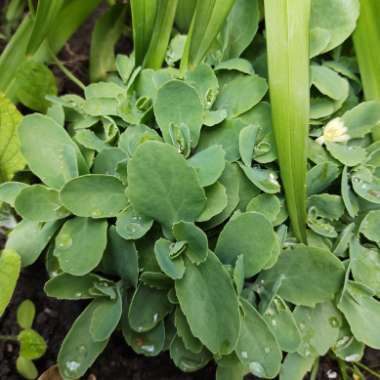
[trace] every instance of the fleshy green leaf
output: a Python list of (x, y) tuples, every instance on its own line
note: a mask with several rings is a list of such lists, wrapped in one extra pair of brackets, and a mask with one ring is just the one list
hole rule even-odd
[(30, 300), (25, 300), (18, 306), (17, 311), (17, 322), (21, 328), (26, 329), (30, 329), (32, 326), (35, 317), (36, 311), (36, 309), (34, 303)]
[(44, 355), (47, 349), (47, 345), (43, 337), (35, 331), (31, 329), (25, 329), (20, 332), (17, 338), (20, 344), (20, 356), (21, 356), (29, 360), (34, 360), (38, 359)]
[(181, 257), (177, 258), (170, 258), (170, 247), (172, 242), (164, 239), (160, 239), (156, 241), (154, 250), (156, 259), (161, 269), (166, 275), (174, 280), (182, 278), (184, 274), (185, 270), (184, 262)]

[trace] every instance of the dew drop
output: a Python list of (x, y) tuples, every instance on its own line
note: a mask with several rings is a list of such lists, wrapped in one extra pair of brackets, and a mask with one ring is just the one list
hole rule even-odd
[(272, 326), (276, 326), (277, 325), (277, 321), (273, 318), (271, 321)]
[(78, 298), (82, 297), (82, 292), (76, 292), (75, 295), (76, 298)]
[(77, 377), (78, 373), (78, 369), (79, 370), (81, 365), (80, 364), (79, 362), (74, 360), (70, 360), (65, 363), (64, 374), (65, 376), (70, 377)]
[(338, 328), (340, 324), (339, 323), (338, 319), (335, 317), (331, 317), (329, 318), (329, 322), (331, 326), (331, 327), (336, 328)]
[(265, 371), (264, 367), (258, 362), (254, 361), (250, 363), (249, 364), (249, 369), (252, 374), (257, 376), (260, 377), (264, 377), (265, 375)]
[(91, 213), (91, 217), (95, 218), (99, 218), (102, 214), (101, 210), (97, 209), (93, 210)]
[(353, 355), (349, 355), (344, 358), (345, 361), (348, 362), (355, 362), (360, 360), (361, 358), (362, 357), (358, 354), (351, 354)]
[(305, 324), (304, 323), (300, 323), (299, 326), (301, 330), (304, 330), (305, 328)]
[(87, 349), (85, 345), (80, 345), (78, 348), (78, 352), (82, 355), (86, 355), (87, 353)]
[(264, 350), (265, 353), (267, 354), (271, 351), (269, 347), (265, 347)]
[(153, 345), (143, 345), (142, 347), (141, 345), (141, 350), (146, 352), (152, 354), (155, 352), (155, 346)]
[(243, 359), (247, 359), (248, 357), (248, 353), (246, 351), (242, 351), (244, 352), (241, 352), (241, 356)]
[(159, 317), (158, 313), (155, 313), (153, 316), (153, 321), (154, 323), (158, 322)]
[(338, 375), (337, 372), (333, 371), (334, 370), (329, 369), (326, 373), (328, 379), (337, 379)]
[(72, 243), (72, 239), (70, 235), (66, 233), (64, 233), (57, 236), (57, 244), (58, 248), (63, 249), (67, 249), (71, 247), (73, 242)]

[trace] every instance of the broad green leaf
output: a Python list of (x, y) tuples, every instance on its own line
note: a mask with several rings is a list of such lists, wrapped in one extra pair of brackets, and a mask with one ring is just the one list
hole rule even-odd
[(134, 240), (138, 239), (142, 237), (149, 231), (153, 224), (153, 220), (147, 217), (141, 215), (135, 211), (132, 207), (128, 207), (126, 211), (118, 215), (116, 223), (116, 230), (118, 234), (122, 237), (127, 240)]
[(184, 343), (181, 338), (177, 335), (172, 341), (170, 345), (170, 356), (174, 363), (181, 371), (186, 372), (194, 372), (204, 367), (211, 360), (212, 356), (209, 351), (204, 348), (199, 352), (195, 353), (189, 350), (185, 347)]
[(17, 213), (23, 217), (23, 219), (38, 222), (48, 222), (63, 218), (69, 214), (61, 205), (59, 199), (59, 194), (56, 190), (50, 189), (42, 185), (33, 185), (23, 189), (18, 195), (15, 201), (15, 208)]
[(156, 120), (162, 132), (165, 142), (172, 143), (170, 129), (174, 126), (179, 126), (184, 123), (189, 129), (191, 137), (191, 145), (196, 147), (199, 137), (202, 124), (203, 109), (201, 101), (199, 96), (194, 88), (182, 81), (176, 80), (172, 80), (165, 83), (158, 91), (156, 100), (154, 104), (154, 111), (156, 118)]
[[(180, 220), (189, 221), (193, 221), (200, 215), (204, 208), (206, 203), (206, 198), (202, 189), (199, 184), (195, 171), (188, 165), (183, 157), (177, 153), (174, 147), (158, 142), (146, 142), (139, 147), (130, 161), (128, 165), (128, 197), (134, 208), (143, 215), (150, 217), (168, 226)], [(154, 193), (150, 189), (155, 189)]]
[(298, 350), (299, 354), (305, 357), (312, 355), (315, 356), (324, 356), (330, 348), (333, 347), (338, 339), (339, 333), (339, 329), (342, 323), (342, 319), (341, 315), (334, 305), (330, 302), (325, 302), (317, 305), (313, 308), (302, 306), (297, 306), (294, 312), (294, 316), (297, 322), (302, 338), (302, 343)]
[(101, 261), (107, 242), (107, 222), (77, 217), (66, 221), (56, 237), (54, 254), (58, 259), (61, 269), (66, 273), (76, 276), (82, 276), (88, 273), (95, 268)]
[(127, 199), (125, 195), (125, 189), (122, 183), (116, 177), (107, 175), (87, 175), (75, 178), (66, 183), (60, 193), (60, 198), (63, 205), (75, 215), (83, 217), (103, 218), (116, 216), (119, 212), (127, 206)]
[(2, 316), (6, 308), (10, 301), (16, 286), (18, 278), (20, 273), (21, 265), (21, 261), (20, 257), (17, 252), (12, 249), (5, 249), (0, 256), (0, 283), (2, 291), (0, 298), (0, 316)]
[(140, 333), (150, 331), (160, 323), (171, 311), (172, 307), (167, 298), (167, 291), (156, 289), (140, 284), (134, 294), (129, 307), (128, 318), (130, 327), (135, 331)]
[(122, 327), (123, 335), (125, 339), (128, 344), (137, 354), (141, 354), (148, 357), (156, 356), (163, 350), (165, 341), (165, 328), (163, 320), (155, 327), (151, 330), (144, 332), (138, 333), (131, 329), (128, 323), (128, 318), (124, 317), (122, 321)]
[(32, 361), (21, 356), (19, 356), (16, 361), (16, 368), (18, 373), (22, 376), (27, 379), (33, 380), (37, 378), (38, 376), (38, 371), (35, 365)]
[(310, 48), (312, 57), (331, 50), (339, 45), (351, 35), (355, 28), (357, 19), (359, 15), (359, 0), (312, 0), (310, 25), (311, 35)]
[[(210, 250), (206, 261), (197, 266), (186, 259), (186, 271), (183, 278), (175, 282), (176, 293), (182, 310), (188, 322), (193, 335), (197, 338), (213, 353), (228, 354), (234, 349), (239, 335), (240, 325), (237, 296), (234, 289), (231, 279), (215, 255)], [(205, 321), (213, 321), (209, 325)]]
[(95, 342), (92, 338), (90, 332), (90, 325), (94, 312), (99, 304), (94, 300), (81, 314), (76, 320), (62, 343), (58, 356), (58, 365), (61, 375), (67, 379), (74, 380), (82, 377), (91, 366), (108, 344), (108, 340), (100, 342)]
[(272, 225), (264, 215), (254, 212), (247, 212), (230, 219), (221, 232), (215, 249), (215, 253), (224, 264), (234, 265), (237, 258), (241, 253), (244, 257), (245, 275), (248, 279), (261, 271), (270, 258), (273, 249), (275, 237)]
[(263, 169), (260, 167), (249, 167), (239, 164), (244, 173), (251, 182), (258, 188), (264, 192), (270, 194), (278, 193), (281, 189), (280, 184), (277, 179), (277, 175), (272, 170), (268, 169)]
[(346, 165), (343, 169), (342, 173), (341, 182), (341, 192), (343, 201), (345, 205), (345, 207), (350, 217), (353, 218), (356, 216), (359, 210), (357, 199), (350, 186), (348, 182), (348, 172), (347, 167)]
[(323, 162), (314, 166), (308, 171), (307, 176), (307, 187), (308, 195), (310, 195), (323, 192), (326, 189), (337, 179), (340, 173), (339, 167), (335, 164), (330, 162)]
[(239, 150), (242, 162), (247, 166), (251, 166), (252, 158), (253, 160), (254, 149), (258, 132), (258, 126), (254, 125), (249, 125), (241, 130), (239, 136)]
[(248, 204), (246, 210), (263, 214), (267, 220), (273, 223), (275, 222), (281, 209), (281, 202), (277, 196), (263, 193), (253, 198)]
[(32, 326), (36, 313), (36, 309), (34, 303), (30, 300), (26, 299), (28, 300), (25, 300), (18, 306), (17, 311), (17, 322), (19, 326), (23, 329), (30, 329)]
[(6, 246), (7, 249), (13, 249), (20, 255), (23, 267), (29, 266), (35, 262), (46, 247), (49, 242), (59, 228), (61, 224), (60, 222), (54, 222), (42, 223), (24, 220), (20, 222), (13, 231), (9, 234)]
[(283, 363), (281, 369), (280, 376), (280, 380), (303, 380), (305, 376), (311, 369), (315, 360), (315, 359), (311, 354), (307, 357), (303, 357), (296, 353), (288, 354)]
[(175, 319), (174, 321), (178, 336), (181, 338), (184, 345), (186, 349), (192, 352), (197, 353), (201, 352), (203, 348), (202, 344), (198, 339), (193, 336), (188, 323), (185, 316), (178, 306), (175, 311)]
[(90, 77), (91, 81), (95, 81), (106, 78), (107, 74), (115, 69), (115, 54), (114, 52), (115, 46), (122, 34), (125, 25), (124, 24), (126, 12), (126, 6), (121, 4), (117, 4), (108, 9), (96, 22), (91, 37), (90, 62)]
[(364, 286), (359, 283), (349, 281), (338, 305), (338, 307), (342, 312), (347, 320), (348, 323), (354, 336), (359, 342), (363, 342), (368, 346), (375, 349), (380, 349), (380, 333), (378, 327), (380, 323), (380, 302), (375, 299), (372, 296)]
[(181, 257), (175, 258), (170, 257), (170, 247), (173, 242), (160, 238), (162, 239), (157, 240), (155, 244), (154, 250), (156, 259), (161, 269), (166, 275), (174, 280), (179, 279), (183, 277), (185, 270), (183, 259)]
[(64, 129), (50, 117), (37, 114), (25, 116), (21, 124), (19, 132), (21, 144), (21, 150), (26, 160), (31, 171), (50, 187), (59, 189), (70, 179), (77, 176), (80, 173), (85, 173), (87, 169), (85, 161), (78, 148)]
[(353, 189), (357, 195), (364, 199), (368, 201), (376, 204), (380, 204), (380, 178), (374, 175), (366, 168), (362, 168), (357, 171), (352, 173), (351, 179), (352, 181), (352, 185)]
[[(351, 258), (350, 266), (352, 273), (353, 277), (356, 281), (361, 283), (374, 290), (375, 294), (380, 296), (380, 251), (373, 247), (367, 247), (360, 245), (359, 239), (352, 239), (350, 246), (350, 260)], [(376, 225), (379, 226), (379, 221)]]
[(53, 26), (57, 21), (57, 15), (61, 8), (63, 4), (64, 0), (57, 0), (53, 1), (47, 0), (39, 0), (37, 4), (37, 8), (30, 37), (26, 51), (27, 55), (33, 55), (38, 49), (44, 40), (48, 35)]
[(218, 34), (230, 11), (235, 1), (236, 0), (226, 0), (222, 1), (206, 0), (201, 2), (197, 2), (195, 7), (194, 14), (191, 24), (186, 43), (185, 50), (181, 63), (181, 68), (184, 72), (189, 68), (194, 68), (199, 64), (206, 55)]
[(222, 33), (223, 37), (223, 55), (225, 59), (239, 57), (243, 51), (247, 48), (253, 39), (258, 29), (259, 19), (260, 15), (259, 4), (258, 0), (236, 0), (228, 16)]
[(360, 232), (368, 239), (377, 243), (377, 244), (380, 248), (380, 233), (379, 229), (380, 221), (380, 210), (373, 210), (375, 211), (370, 211), (365, 217), (362, 222), (360, 226)]
[(116, 300), (112, 300), (105, 298), (98, 298), (93, 302), (96, 303), (96, 307), (93, 312), (92, 316), (89, 330), (92, 338), (95, 342), (101, 342), (105, 340), (109, 339), (112, 334), (117, 327), (122, 315), (122, 301), (120, 291), (120, 289), (117, 289), (117, 296)]
[(343, 164), (350, 167), (355, 166), (359, 164), (364, 162), (366, 158), (366, 150), (362, 147), (349, 144), (345, 144), (330, 142), (326, 143), (327, 149), (332, 156)]
[(172, 66), (182, 58), (183, 52), (186, 40), (186, 36), (185, 35), (177, 34), (172, 38), (170, 42), (166, 53), (165, 60), (168, 66)]
[(299, 0), (295, 1), (283, 0), (268, 0), (264, 2), (267, 43), (269, 84), (274, 134), (275, 138), (281, 175), (291, 224), (296, 238), (301, 242), (306, 242), (306, 230), (305, 226), (306, 214), (306, 156), (310, 104), (309, 85), (309, 40), (308, 42), (311, 0)]
[(241, 298), (242, 313), (242, 317), (240, 336), (236, 348), (236, 353), (241, 362), (248, 367), (252, 374), (261, 378), (273, 378), (279, 373), (281, 364), (282, 354), (277, 341), (270, 329), (268, 325), (260, 314), (256, 311), (252, 305), (245, 300)]
[(249, 370), (244, 366), (236, 356), (233, 354), (228, 357), (223, 358), (228, 358), (232, 357), (234, 360), (230, 360), (226, 363), (224, 363), (223, 359), (217, 363), (216, 376), (216, 380), (242, 380)]
[(126, 240), (121, 237), (114, 226), (110, 226), (108, 233), (108, 243), (107, 248), (103, 257), (102, 265), (103, 269), (107, 271), (107, 273), (118, 276), (125, 281), (135, 287), (137, 286), (139, 271), (138, 254), (134, 243)]
[(231, 58), (216, 65), (215, 67), (215, 71), (225, 70), (229, 70), (236, 71), (246, 74), (254, 74), (254, 71), (252, 66), (250, 62), (247, 60), (243, 58)]
[(119, 163), (127, 158), (126, 154), (119, 148), (109, 147), (110, 148), (105, 148), (100, 151), (95, 158), (92, 170), (93, 174), (103, 174), (117, 176), (117, 167)]
[(205, 189), (207, 201), (206, 206), (203, 211), (197, 219), (197, 222), (204, 222), (209, 220), (213, 217), (219, 214), (226, 208), (227, 204), (227, 196), (225, 187), (219, 182), (214, 183), (216, 184), (210, 186)]
[(45, 113), (50, 104), (45, 97), (48, 95), (57, 95), (58, 90), (56, 80), (52, 71), (45, 65), (30, 59), (25, 61), (20, 67), (16, 75), (15, 80), (17, 82), (16, 93), (18, 100), (27, 107), (33, 110)]
[[(340, 288), (342, 284), (344, 276), (344, 266), (333, 254), (324, 249), (313, 247), (308, 247), (301, 244), (293, 247), (282, 252), (276, 264), (270, 270), (263, 272), (260, 276), (260, 280), (264, 281), (264, 287), (269, 288), (281, 277), (282, 283), (278, 293), (284, 299), (295, 304), (313, 307), (318, 303), (332, 299)], [(319, 280), (323, 277), (323, 281)]]
[(173, 227), (173, 235), (176, 237), (177, 241), (185, 241), (187, 244), (186, 251), (186, 255), (192, 263), (197, 265), (205, 261), (207, 257), (208, 253), (208, 242), (207, 235), (198, 227), (195, 224), (187, 222), (177, 222)]
[(195, 169), (197, 173), (199, 178), (199, 182), (202, 187), (206, 187), (212, 185), (219, 179), (223, 172), (225, 167), (225, 153), (222, 147), (218, 145), (214, 145), (204, 150), (198, 152), (194, 155), (188, 159), (189, 165)]
[(215, 101), (214, 108), (219, 109), (226, 109), (229, 118), (233, 118), (238, 116), (249, 110), (259, 103), (266, 93), (268, 89), (268, 87), (265, 79), (260, 77), (257, 75), (240, 75), (230, 81), (222, 87), (218, 96)]
[(301, 335), (293, 315), (287, 304), (279, 297), (275, 296), (268, 306), (268, 307), (263, 314), (263, 317), (278, 341), (279, 345), (283, 351), (292, 353), (296, 352), (301, 342)]
[[(122, 54), (117, 54), (115, 61), (115, 65), (118, 73), (124, 83), (127, 83), (129, 78), (130, 78), (132, 73), (135, 66), (135, 56), (131, 55), (129, 56)], [(136, 48), (135, 50), (135, 55), (136, 53)]]
[(28, 187), (28, 185), (24, 183), (12, 181), (13, 182), (5, 182), (1, 184), (0, 185), (0, 202), (4, 202), (7, 203), (13, 207), (14, 207), (15, 200), (22, 190)]
[(20, 344), (20, 355), (26, 359), (30, 360), (34, 360), (38, 359), (44, 355), (47, 349), (47, 345), (44, 339), (40, 334), (35, 331), (31, 329), (25, 329), (20, 332), (17, 338)]
[(4, 95), (0, 93), (0, 182), (11, 180), (16, 171), (23, 169), (25, 162), (20, 151), (20, 144), (18, 136), (18, 127), (22, 117), (17, 109)]
[(330, 194), (316, 194), (308, 197), (308, 203), (309, 211), (312, 207), (314, 213), (320, 216), (329, 220), (338, 220), (343, 216), (344, 212), (344, 207), (341, 196)]

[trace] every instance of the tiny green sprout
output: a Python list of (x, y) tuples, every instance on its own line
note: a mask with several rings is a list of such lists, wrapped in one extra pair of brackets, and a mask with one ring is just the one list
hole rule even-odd
[(17, 309), (17, 322), (21, 330), (17, 336), (0, 336), (0, 340), (5, 340), (18, 342), (19, 346), (19, 355), (16, 361), (16, 368), (19, 374), (26, 379), (35, 380), (38, 375), (38, 371), (33, 361), (39, 359), (45, 354), (47, 347), (46, 341), (44, 339), (39, 333), (32, 328), (36, 313), (36, 309), (34, 303), (30, 300), (27, 299), (20, 304)]

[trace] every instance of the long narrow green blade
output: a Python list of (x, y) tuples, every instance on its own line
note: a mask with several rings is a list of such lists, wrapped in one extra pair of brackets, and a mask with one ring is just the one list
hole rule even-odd
[(364, 93), (366, 100), (380, 100), (380, 61), (379, 57), (380, 47), (380, 0), (361, 0), (360, 15), (353, 37), (354, 45), (360, 70)]
[(309, 25), (311, 0), (265, 0), (265, 16), (267, 43), (269, 80), (273, 125), (278, 154), (281, 175), (289, 214), (294, 234), (302, 242), (306, 242), (306, 189), (307, 141), (310, 103), (309, 86)]
[(187, 40), (183, 57), (181, 63), (181, 69), (184, 70), (197, 66), (202, 61), (220, 30), (231, 9), (235, 2), (235, 0), (198, 0), (195, 9)]
[(143, 62), (145, 54), (149, 46), (150, 38), (151, 40), (157, 9), (158, 4), (157, 0), (131, 0), (131, 10), (132, 18), (133, 36), (135, 59), (136, 65), (141, 65)]
[(158, 6), (153, 30), (148, 50), (145, 56), (144, 63), (144, 67), (155, 69), (159, 69), (164, 61), (166, 52), (169, 42), (176, 11), (178, 0), (158, 0)]

